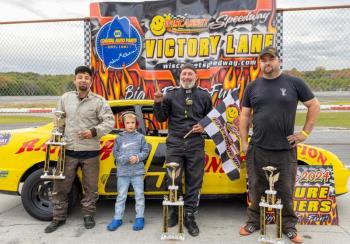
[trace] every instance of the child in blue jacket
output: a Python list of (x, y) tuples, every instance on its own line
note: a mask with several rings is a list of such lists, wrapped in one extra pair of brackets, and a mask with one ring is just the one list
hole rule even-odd
[(133, 226), (133, 230), (138, 231), (144, 229), (144, 210), (145, 206), (144, 189), (144, 176), (145, 172), (144, 167), (144, 162), (147, 158), (149, 154), (149, 147), (145, 140), (145, 136), (136, 131), (137, 123), (137, 118), (134, 112), (129, 111), (122, 114), (122, 119), (125, 129), (115, 140), (113, 151), (114, 156), (117, 162), (117, 188), (118, 194), (115, 206), (115, 214), (110, 224), (106, 225), (109, 231), (115, 231), (118, 227), (122, 225), (122, 220), (123, 218), (129, 185), (132, 184), (134, 190), (136, 203), (135, 205), (136, 215), (135, 221)]

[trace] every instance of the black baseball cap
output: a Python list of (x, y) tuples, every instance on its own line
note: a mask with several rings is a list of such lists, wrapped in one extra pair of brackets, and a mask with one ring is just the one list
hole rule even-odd
[(276, 48), (272, 46), (267, 46), (269, 47), (264, 48), (260, 53), (259, 57), (261, 58), (263, 55), (268, 54), (272, 55), (274, 57), (279, 57), (278, 52)]
[(196, 69), (194, 65), (191, 63), (185, 63), (181, 68), (180, 73), (185, 69), (190, 69), (194, 71), (196, 74)]

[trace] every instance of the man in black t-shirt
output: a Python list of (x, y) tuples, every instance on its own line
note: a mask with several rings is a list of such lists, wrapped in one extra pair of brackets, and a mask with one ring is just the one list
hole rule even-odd
[[(262, 168), (266, 166), (274, 166), (280, 174), (279, 179), (275, 184), (275, 188), (277, 191), (277, 197), (281, 198), (283, 206), (282, 215), (282, 230), (290, 240), (296, 243), (300, 243), (303, 241), (301, 236), (297, 232), (295, 226), (298, 220), (293, 209), (293, 193), (297, 167), (296, 150), (297, 144), (304, 141), (312, 131), (314, 124), (319, 113), (319, 103), (303, 80), (290, 76), (281, 73), (280, 66), (280, 62), (276, 48), (272, 47), (267, 47), (260, 52), (260, 64), (262, 73), (262, 77), (257, 79), (248, 85), (245, 91), (242, 104), (242, 109), (240, 121), (240, 134), (242, 142), (242, 150), (247, 156), (247, 167), (249, 186), (249, 196), (251, 200), (251, 204), (247, 209), (248, 220), (245, 225), (241, 227), (239, 233), (242, 235), (248, 235), (259, 229), (259, 202), (265, 190), (269, 188), (269, 185)], [(305, 123), (302, 131), (294, 133), (294, 126), (296, 109), (299, 100), (307, 107), (307, 114)], [(250, 142), (248, 146), (248, 134), (251, 115), (253, 124), (253, 134)]]

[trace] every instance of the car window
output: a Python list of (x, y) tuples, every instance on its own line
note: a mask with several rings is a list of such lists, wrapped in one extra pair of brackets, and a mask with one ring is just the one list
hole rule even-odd
[(145, 126), (146, 130), (146, 134), (152, 136), (166, 136), (167, 133), (166, 126), (168, 124), (164, 123), (159, 123), (156, 119), (153, 113), (153, 107), (151, 106), (143, 106), (142, 109), (143, 119)]

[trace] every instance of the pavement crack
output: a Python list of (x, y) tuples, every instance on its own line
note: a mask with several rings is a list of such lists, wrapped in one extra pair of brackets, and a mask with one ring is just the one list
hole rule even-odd
[(18, 207), (19, 206), (23, 205), (21, 204), (22, 203), (18, 204), (11, 208), (5, 210), (0, 213), (0, 215), (2, 215)]

